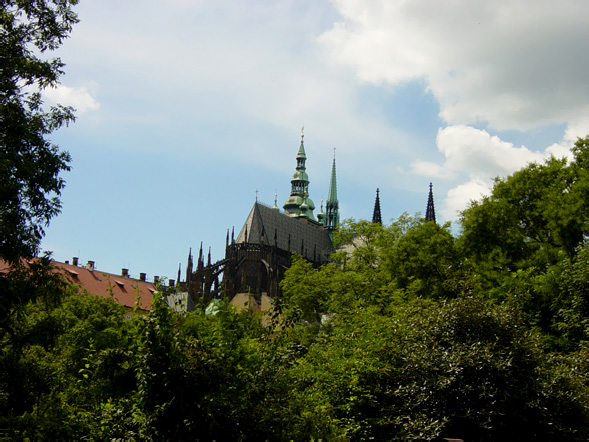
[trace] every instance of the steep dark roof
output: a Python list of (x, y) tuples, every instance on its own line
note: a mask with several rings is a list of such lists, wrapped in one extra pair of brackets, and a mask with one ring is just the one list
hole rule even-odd
[[(329, 234), (323, 227), (313, 225), (302, 220), (292, 218), (276, 210), (256, 202), (250, 212), (247, 219), (236, 240), (237, 243), (251, 243), (275, 246), (275, 238), (279, 249), (302, 254), (308, 258), (313, 258), (315, 252), (318, 260), (325, 261), (335, 251), (331, 242)], [(289, 246), (289, 234), (290, 236), (290, 249)], [(302, 246), (306, 251), (302, 252)]]

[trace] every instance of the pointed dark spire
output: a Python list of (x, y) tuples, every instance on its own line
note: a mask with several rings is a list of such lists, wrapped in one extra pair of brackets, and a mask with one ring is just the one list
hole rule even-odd
[(201, 242), (200, 246), (198, 262), (198, 267), (199, 269), (204, 267), (203, 247), (203, 243)]
[(425, 220), (428, 221), (433, 221), (435, 224), (436, 220), (433, 193), (432, 186), (433, 188), (432, 183), (430, 183), (429, 188), (429, 192), (426, 211)]
[(186, 270), (186, 281), (187, 283), (190, 282), (191, 277), (193, 270), (193, 258), (191, 250), (191, 248), (189, 249), (188, 260)]
[(229, 229), (227, 229), (226, 240), (226, 246), (230, 245), (229, 244)]
[(376, 197), (373, 214), (372, 221), (372, 223), (377, 223), (382, 225), (381, 209), (380, 205), (379, 188), (377, 188), (376, 193)]
[(181, 280), (181, 263), (179, 263), (178, 273), (177, 276), (177, 280), (176, 280), (179, 284)]
[(212, 265), (211, 264), (211, 247), (209, 246), (208, 254), (207, 265), (208, 266)]
[(231, 238), (231, 243), (233, 244), (235, 243), (234, 232), (234, 226), (232, 227)]

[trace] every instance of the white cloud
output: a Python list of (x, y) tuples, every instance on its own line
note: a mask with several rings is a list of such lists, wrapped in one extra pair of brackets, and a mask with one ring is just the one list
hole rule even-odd
[(95, 100), (87, 87), (72, 88), (64, 85), (59, 85), (54, 88), (48, 88), (43, 91), (44, 96), (51, 104), (60, 104), (66, 106), (71, 106), (76, 109), (77, 115), (93, 110), (98, 110), (100, 107), (100, 103)]
[(579, 116), (575, 118), (569, 123), (564, 136), (564, 142), (567, 142), (572, 145), (579, 138), (583, 138), (589, 135), (589, 112), (584, 115)]
[(562, 143), (549, 146), (542, 152), (531, 151), (524, 146), (518, 147), (486, 132), (469, 126), (457, 125), (438, 130), (437, 143), (438, 150), (444, 154), (445, 162), (438, 168), (442, 170), (453, 171), (456, 175), (460, 174), (466, 177), (464, 182), (450, 189), (442, 200), (442, 214), (449, 219), (455, 219), (457, 212), (466, 208), (469, 201), (480, 198), (484, 194), (489, 194), (495, 177), (505, 177), (533, 162), (542, 163), (552, 155), (556, 157), (570, 156), (570, 149), (571, 143), (566, 141)]
[(437, 147), (444, 155), (446, 159), (444, 167), (454, 171), (462, 171), (473, 177), (485, 177), (504, 176), (527, 165), (528, 163), (542, 161), (545, 157), (540, 153), (531, 151), (524, 146), (516, 147), (511, 143), (503, 141), (498, 136), (492, 136), (486, 131), (463, 125), (457, 125), (439, 129), (437, 137)]
[(444, 168), (444, 166), (439, 164), (427, 161), (419, 160), (415, 160), (411, 165), (410, 173), (423, 176), (435, 178), (447, 179), (453, 177), (454, 175), (453, 171), (450, 171)]
[(320, 40), (334, 61), (351, 66), (361, 80), (374, 83), (386, 82), (397, 85), (415, 78), (425, 79), (428, 88), (440, 103), (442, 118), (451, 125), (486, 121), (495, 129), (525, 129), (553, 122), (564, 123), (588, 112), (585, 98), (589, 93), (589, 60), (586, 56), (585, 42), (589, 39), (589, 27), (585, 24), (589, 12), (589, 3), (575, 0), (496, 0), (492, 2), (467, 0), (457, 0), (450, 3), (437, 0), (406, 1), (402, 0), (338, 0), (333, 2), (341, 15), (341, 21), (321, 36)]
[(476, 178), (459, 185), (449, 190), (446, 196), (442, 201), (441, 212), (443, 218), (447, 220), (455, 220), (458, 218), (459, 212), (467, 208), (471, 200), (479, 200), (484, 196), (489, 194), (490, 187), (489, 182), (481, 179)]

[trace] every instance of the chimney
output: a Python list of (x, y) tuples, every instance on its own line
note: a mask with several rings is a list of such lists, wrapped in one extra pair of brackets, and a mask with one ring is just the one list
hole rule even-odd
[(73, 257), (72, 259), (72, 263), (74, 266), (78, 266), (78, 257)]
[(170, 279), (169, 282), (169, 287), (175, 287), (175, 281), (174, 279)]
[(128, 271), (128, 269), (126, 268), (122, 268), (121, 274), (123, 277), (127, 277), (129, 276)]
[(159, 276), (154, 276), (154, 285), (157, 285), (159, 282)]
[(140, 273), (140, 281), (146, 281), (146, 273)]
[(88, 262), (87, 260), (86, 268), (90, 271), (94, 271), (95, 267), (95, 262), (90, 260)]

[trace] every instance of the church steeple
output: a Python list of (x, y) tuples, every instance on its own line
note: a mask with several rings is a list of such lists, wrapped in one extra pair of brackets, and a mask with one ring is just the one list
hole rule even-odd
[(379, 188), (377, 188), (376, 193), (376, 197), (373, 214), (372, 221), (372, 223), (375, 223), (382, 224), (381, 210), (380, 203), (379, 192)]
[(426, 221), (433, 221), (435, 224), (436, 220), (433, 193), (432, 187), (432, 183), (430, 183), (429, 188), (429, 192), (426, 211), (425, 218)]
[(326, 204), (325, 226), (330, 233), (334, 231), (339, 223), (339, 204), (337, 194), (336, 166), (335, 153), (335, 148), (334, 153), (331, 176), (328, 196)]
[(296, 169), (291, 181), (291, 193), (289, 197), (285, 202), (283, 207), (286, 215), (293, 217), (304, 218), (314, 221), (313, 211), (315, 208), (313, 201), (308, 196), (308, 187), (310, 182), (307, 175), (305, 163), (306, 161), (306, 155), (304, 147), (304, 125), (301, 129), (301, 143), (296, 158), (297, 162)]

